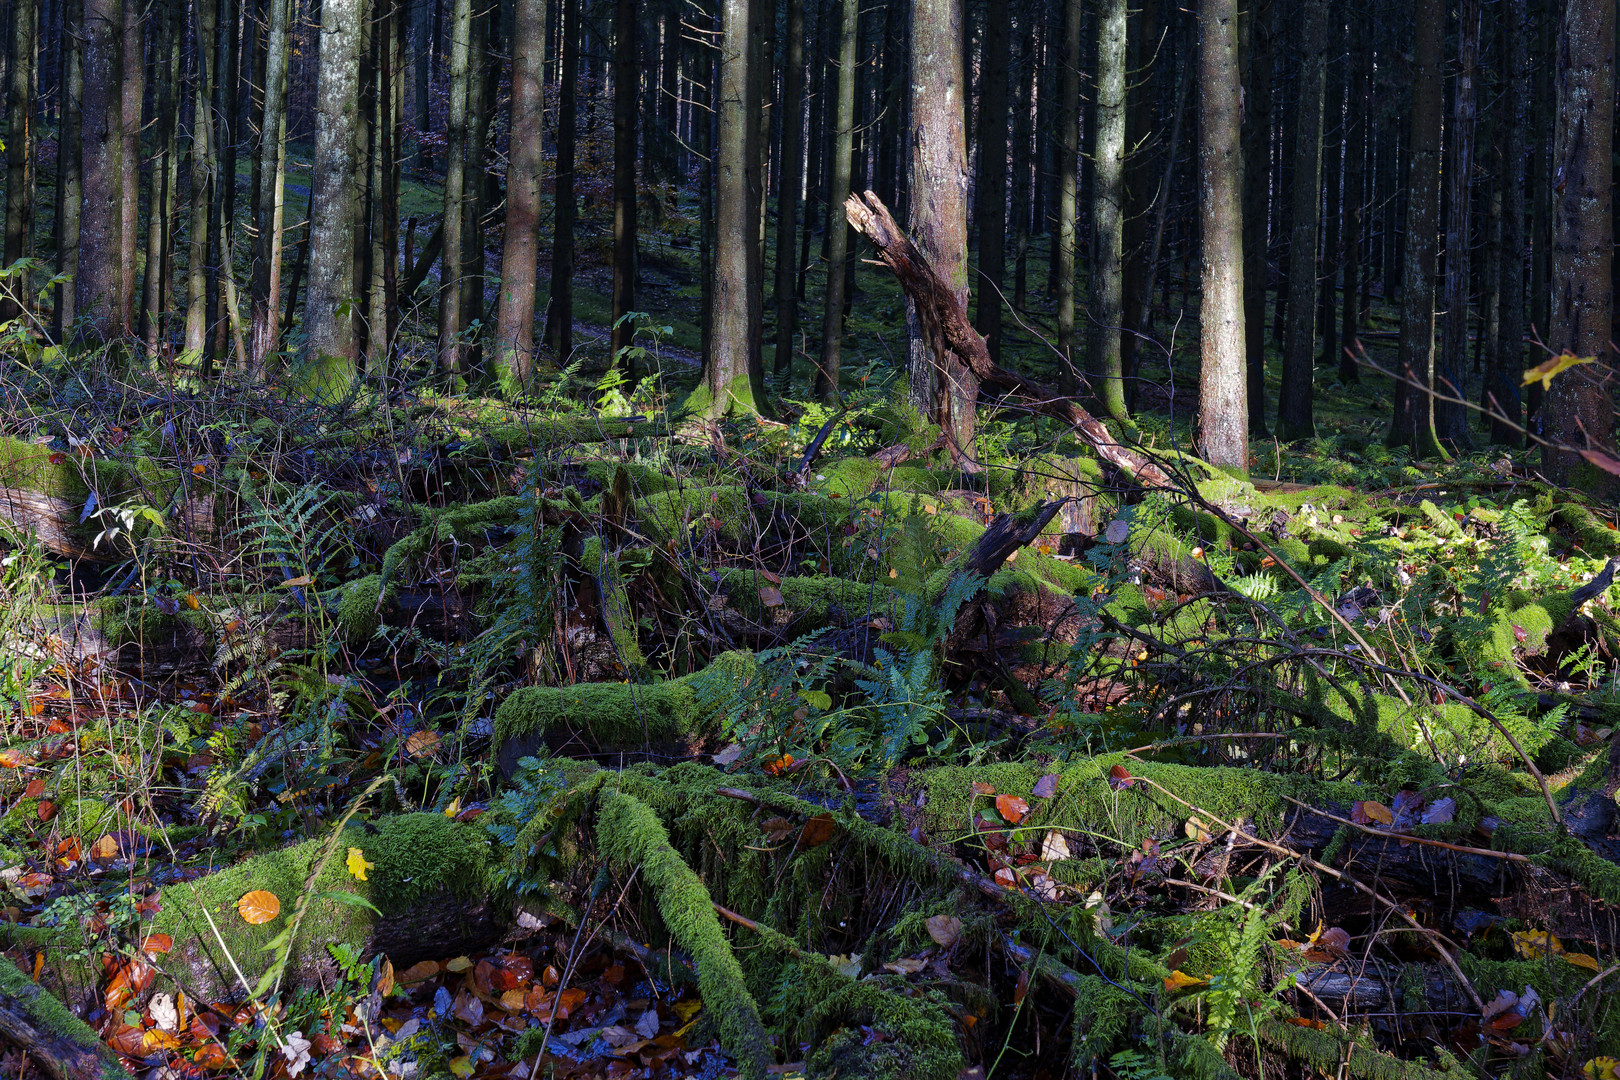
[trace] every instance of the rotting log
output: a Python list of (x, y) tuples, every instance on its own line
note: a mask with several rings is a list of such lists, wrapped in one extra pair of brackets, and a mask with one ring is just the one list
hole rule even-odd
[(92, 1029), (55, 998), (25, 975), (9, 960), (0, 955), (0, 1033), (20, 1046), (53, 1080), (128, 1080), (128, 1075), (112, 1050), (103, 1043)]
[[(996, 386), (1021, 397), (1023, 406), (1066, 423), (1102, 458), (1146, 488), (1173, 488), (1175, 482), (1160, 466), (1115, 440), (1106, 427), (1070, 397), (995, 364), (983, 337), (976, 332), (958, 296), (898, 226), (879, 197), (871, 191), (850, 195), (844, 204), (848, 222), (875, 244), (880, 260), (893, 271), (916, 310), (924, 339), (939, 363), (948, 350), (964, 362), (983, 385)], [(962, 458), (967, 448), (952, 447), (953, 457)]]

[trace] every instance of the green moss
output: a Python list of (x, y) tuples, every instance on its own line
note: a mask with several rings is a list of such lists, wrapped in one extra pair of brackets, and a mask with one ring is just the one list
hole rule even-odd
[(128, 1075), (111, 1052), (100, 1040), (96, 1032), (74, 1014), (59, 1000), (43, 989), (8, 960), (0, 955), (0, 998), (8, 1004), (8, 1009), (32, 1026), (66, 1042), (98, 1061), (98, 1080), (128, 1080)]
[(717, 1019), (724, 1048), (737, 1061), (740, 1075), (751, 1080), (763, 1080), (775, 1056), (760, 1020), (757, 1003), (747, 989), (743, 972), (714, 912), (710, 896), (702, 881), (672, 848), (663, 824), (652, 810), (631, 795), (615, 791), (604, 797), (597, 825), (597, 839), (605, 855), (624, 866), (638, 868), (672, 937), (693, 957), (706, 1010)]
[[(337, 624), (345, 639), (352, 646), (358, 646), (369, 640), (381, 624), (380, 609), (384, 603), (382, 574), (374, 574), (352, 581), (343, 587), (337, 605)], [(390, 587), (388, 597), (392, 599), (395, 590)]]
[(391, 545), (384, 555), (380, 576), (380, 587), (392, 587), (400, 575), (425, 557), (433, 544), (447, 538), (472, 539), (475, 532), (511, 524), (519, 520), (525, 509), (526, 500), (519, 496), (504, 496), (484, 502), (453, 506), (431, 512), (428, 523)]
[(1620, 555), (1620, 533), (1583, 506), (1569, 501), (1560, 494), (1553, 514), (1558, 522), (1574, 534), (1575, 542), (1589, 554), (1601, 556)]
[[(829, 576), (784, 576), (776, 585), (754, 571), (738, 568), (718, 570), (721, 584), (735, 607), (756, 619), (769, 620), (773, 610), (785, 610), (792, 615), (791, 624), (799, 632), (826, 625), (833, 618), (850, 619), (870, 614), (894, 615), (901, 602), (895, 591), (885, 586)], [(759, 596), (761, 587), (772, 587), (780, 592), (785, 603), (774, 609), (766, 606)]]
[[(808, 1079), (842, 1077), (875, 1080), (928, 1080), (959, 1075), (964, 1063), (951, 1022), (938, 1002), (929, 998), (902, 996), (915, 992), (901, 980), (846, 982), (843, 987), (813, 1004), (809, 1015), (818, 1035), (805, 1072)], [(871, 1039), (866, 1032), (881, 1031), (885, 1039)]]
[(634, 610), (626, 591), (618, 557), (610, 553), (604, 554), (601, 537), (592, 537), (585, 542), (582, 553), (583, 570), (596, 581), (601, 602), (601, 614), (617, 651), (621, 668), (633, 677), (640, 677), (647, 665), (639, 645)]
[(1296, 1059), (1328, 1073), (1353, 1076), (1373, 1080), (1462, 1080), (1474, 1074), (1457, 1066), (1455, 1059), (1447, 1055), (1449, 1067), (1435, 1070), (1419, 1062), (1405, 1061), (1379, 1051), (1368, 1044), (1376, 1040), (1333, 1025), (1320, 1030), (1267, 1020), (1257, 1028), (1263, 1041)]

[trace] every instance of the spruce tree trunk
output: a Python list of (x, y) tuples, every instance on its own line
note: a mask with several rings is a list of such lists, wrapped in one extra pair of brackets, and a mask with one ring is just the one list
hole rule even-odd
[(1036, 61), (1037, 4), (1025, 3), (1019, 15), (1020, 39), (1019, 61), (1015, 70), (1018, 83), (1018, 96), (1013, 118), (1012, 191), (1011, 205), (1014, 276), (1013, 308), (1020, 313), (1027, 307), (1028, 255), (1031, 227), (1030, 219), (1032, 198), (1031, 147)]
[(135, 298), (139, 199), (140, 139), (144, 93), (144, 52), (145, 4), (140, 0), (125, 0), (120, 40), (122, 49), (121, 94), (120, 102), (123, 148), (121, 157), (122, 181), (120, 194), (123, 204), (120, 217), (120, 256), (123, 268), (119, 298), (119, 321), (122, 333), (132, 335), (136, 328)]
[(335, 397), (347, 391), (354, 378), (356, 358), (354, 321), (345, 309), (355, 294), (354, 265), (356, 137), (361, 27), (366, 14), (365, 0), (323, 0), (317, 90), (317, 110), (308, 248), (308, 282), (304, 323), (308, 334), (307, 355), (316, 365), (309, 387), (317, 393)]
[[(211, 182), (216, 163), (212, 145), (212, 82), (214, 58), (210, 50), (199, 46), (193, 50), (193, 114), (190, 144), (190, 219), (188, 237), (187, 303), (184, 345), (186, 351), (200, 358), (208, 348), (208, 299), (210, 288), (208, 257), (212, 205)], [(196, 42), (212, 42), (216, 30), (215, 19), (218, 0), (193, 0), (193, 10)]]
[(1251, 436), (1267, 439), (1265, 369), (1266, 311), (1271, 193), (1272, 20), (1276, 0), (1254, 0), (1247, 23), (1249, 41), (1244, 103), (1244, 293), (1248, 423)]
[(258, 161), (260, 177), (255, 210), (256, 231), (250, 290), (250, 378), (262, 379), (279, 344), (278, 326), (280, 297), (286, 155), (286, 109), (289, 49), (290, 0), (267, 0), (269, 18), (265, 47), (264, 98)]
[(1088, 372), (1100, 413), (1122, 421), (1127, 419), (1121, 346), (1123, 319), (1123, 238), (1125, 203), (1124, 172), (1127, 47), (1127, 0), (1100, 0), (1098, 10), (1097, 56), (1093, 163), (1095, 184), (1093, 204), (1092, 324)]
[(1449, 189), (1449, 206), (1446, 236), (1443, 348), (1435, 380), (1435, 430), (1444, 447), (1463, 454), (1473, 447), (1468, 427), (1467, 395), (1464, 380), (1469, 347), (1469, 311), (1472, 276), (1471, 220), (1472, 216), (1471, 178), (1474, 159), (1476, 111), (1475, 82), (1481, 20), (1481, 0), (1460, 0), (1458, 7), (1458, 61), (1453, 94), (1453, 116), (1446, 133), (1450, 143), (1450, 158), (1445, 171)]
[(540, 183), (544, 163), (542, 153), (544, 60), (547, 0), (515, 0), (511, 105), (511, 131), (507, 177), (507, 203), (501, 267), (501, 283), (496, 342), (496, 375), (507, 394), (524, 393), (533, 377), (535, 363), (533, 339), (540, 224)]
[[(55, 287), (54, 340), (60, 344), (66, 343), (72, 333), (75, 313), (75, 290), (80, 258), (81, 160), (83, 101), (83, 0), (66, 0), (65, 25), (68, 31), (62, 34), (63, 52), (61, 83), (64, 100), (59, 137), (58, 162), (56, 272), (66, 280)], [(174, 151), (171, 133), (168, 152)]]
[(756, 95), (760, 87), (752, 72), (755, 48), (750, 32), (759, 0), (722, 0), (717, 108), (718, 144), (716, 151), (714, 280), (711, 348), (705, 358), (704, 385), (699, 389), (707, 417), (765, 412), (766, 401), (756, 353), (759, 346), (758, 305), (759, 281), (757, 191), (759, 102)]
[(81, 145), (81, 191), (79, 261), (75, 303), (76, 313), (83, 318), (79, 337), (86, 345), (113, 342), (122, 334), (120, 299), (123, 294), (122, 235), (123, 185), (122, 83), (122, 0), (82, 0), (84, 46)]
[[(34, 195), (31, 171), (33, 144), (33, 101), (37, 11), (35, 0), (13, 0), (10, 13), (9, 59), (7, 72), (6, 201), (3, 268), (8, 268), (28, 254), (33, 224)], [(32, 294), (28, 274), (6, 281), (6, 295), (0, 302), (0, 323), (17, 318), (21, 310), (19, 302), (25, 303)]]
[[(610, 356), (615, 364), (634, 339), (635, 327), (627, 317), (635, 308), (637, 263), (637, 121), (639, 109), (638, 30), (638, 6), (636, 0), (616, 0), (614, 36), (613, 283)], [(624, 353), (625, 377), (633, 383), (638, 377), (634, 356)]]
[[(1342, 193), (1343, 118), (1349, 87), (1349, 70), (1344, 64), (1334, 63), (1325, 98), (1323, 162), (1321, 169), (1322, 204), (1321, 243), (1321, 267), (1318, 274), (1317, 317), (1316, 336), (1320, 346), (1319, 364), (1331, 367), (1336, 361), (1336, 323), (1338, 277), (1342, 261), (1340, 245), (1340, 219), (1342, 212)], [(1327, 26), (1324, 41), (1324, 66), (1327, 56), (1341, 57), (1343, 50), (1342, 19), (1336, 14)]]
[(1124, 251), (1121, 356), (1127, 406), (1134, 410), (1138, 395), (1139, 350), (1151, 328), (1151, 315), (1153, 269), (1148, 266), (1148, 236), (1157, 189), (1155, 167), (1158, 163), (1158, 150), (1163, 144), (1158, 120), (1163, 96), (1161, 50), (1168, 47), (1168, 36), (1158, 0), (1142, 0), (1129, 34), (1128, 63), (1132, 74), (1128, 91), (1125, 180), (1127, 204), (1123, 235)]
[(1047, 140), (1056, 160), (1057, 206), (1051, 245), (1057, 326), (1057, 346), (1060, 356), (1059, 387), (1071, 396), (1078, 391), (1080, 362), (1075, 345), (1077, 225), (1081, 58), (1083, 21), (1083, 0), (1064, 0), (1063, 45), (1060, 54), (1061, 85), (1057, 129)]
[(820, 364), (815, 381), (815, 394), (826, 402), (838, 398), (845, 299), (844, 265), (848, 255), (849, 229), (846, 222), (844, 200), (849, 193), (855, 119), (855, 74), (858, 32), (859, 0), (842, 0), (833, 131), (827, 204), (827, 270)]
[(784, 380), (788, 377), (795, 351), (798, 311), (796, 288), (797, 266), (794, 256), (798, 249), (799, 201), (804, 178), (804, 0), (787, 0), (787, 14), (781, 110), (781, 167), (779, 171), (775, 280), (774, 288), (776, 339), (773, 368), (777, 378)]
[(981, 91), (977, 133), (977, 156), (978, 166), (974, 215), (978, 231), (978, 265), (975, 328), (985, 338), (993, 361), (1000, 363), (1003, 313), (1002, 289), (1005, 265), (1007, 149), (1011, 3), (1002, 1), (988, 6), (985, 14)]
[(1616, 10), (1612, 0), (1566, 0), (1558, 30), (1556, 79), (1557, 111), (1553, 155), (1555, 184), (1552, 229), (1551, 310), (1548, 343), (1553, 352), (1597, 359), (1598, 363), (1576, 367), (1553, 379), (1543, 406), (1543, 469), (1550, 480), (1590, 491), (1613, 491), (1616, 479), (1583, 460), (1577, 451), (1591, 447), (1613, 456), (1613, 355), (1611, 351), (1612, 157), (1615, 32)]
[(1286, 442), (1314, 438), (1313, 393), (1317, 283), (1317, 251), (1325, 82), (1325, 0), (1305, 0), (1301, 14), (1299, 96), (1297, 105), (1293, 161), (1288, 310), (1278, 413), (1278, 436)]
[(1340, 321), (1338, 360), (1340, 380), (1345, 383), (1360, 382), (1359, 366), (1355, 360), (1363, 279), (1361, 272), (1366, 210), (1365, 172), (1372, 107), (1371, 86), (1373, 42), (1372, 8), (1366, 7), (1358, 16), (1350, 47), (1353, 51), (1346, 113), (1345, 154), (1345, 193), (1343, 203), (1342, 259), (1344, 271), (1344, 288)]
[[(912, 48), (910, 177), (909, 186), (910, 234), (926, 259), (956, 293), (965, 310), (967, 302), (967, 212), (962, 0), (913, 0), (911, 27)], [(969, 453), (976, 424), (977, 378), (954, 353), (935, 356), (923, 339), (914, 306), (907, 301), (908, 367), (911, 400), (922, 414), (945, 430), (956, 460)]]
[(1416, 24), (1410, 117), (1407, 211), (1402, 264), (1402, 310), (1394, 391), (1393, 422), (1387, 441), (1393, 446), (1409, 446), (1422, 456), (1441, 453), (1435, 431), (1433, 400), (1427, 389), (1433, 385), (1436, 249), (1439, 203), (1438, 192), (1443, 99), (1442, 70), (1446, 6), (1443, 0), (1416, 0)]
[(1525, 197), (1527, 143), (1526, 107), (1529, 91), (1526, 13), (1526, 0), (1503, 0), (1499, 38), (1504, 97), (1498, 122), (1502, 125), (1503, 160), (1500, 178), (1502, 193), (1501, 277), (1499, 287), (1500, 320), (1496, 353), (1489, 358), (1487, 374), (1482, 393), (1482, 405), (1491, 419), (1491, 442), (1516, 447), (1524, 442), (1518, 426), (1522, 421), (1520, 374), (1524, 367), (1523, 339), (1526, 320), (1524, 267), (1526, 202)]
[(579, 29), (580, 0), (562, 0), (561, 52), (557, 140), (555, 165), (554, 222), (548, 306), (546, 314), (546, 341), (557, 364), (564, 367), (570, 362), (572, 351), (574, 240), (573, 235), (577, 212), (575, 193), (575, 155), (577, 120)]
[(1202, 266), (1201, 270), (1199, 448), (1204, 459), (1214, 465), (1246, 471), (1248, 447), (1243, 292), (1243, 233), (1241, 207), (1242, 153), (1240, 124), (1242, 90), (1237, 58), (1238, 0), (1200, 0), (1198, 14), (1200, 31), (1198, 97)]
[(454, 0), (450, 28), (449, 87), (445, 177), (441, 225), (443, 237), (438, 335), (440, 369), (454, 380), (465, 370), (465, 345), (462, 339), (463, 326), (461, 277), (464, 260), (463, 242), (470, 83), (470, 57), (473, 28), (472, 0)]
[(152, 12), (156, 19), (154, 39), (157, 121), (157, 153), (151, 171), (145, 274), (140, 332), (149, 358), (157, 358), (164, 343), (172, 241), (170, 229), (174, 185), (177, 177), (176, 158), (177, 112), (180, 63), (180, 34), (184, 19), (183, 0), (165, 0)]
[[(430, 108), (430, 84), (432, 49), (431, 39), (434, 13), (439, 0), (412, 0), (414, 61), (413, 68), (413, 125), (419, 134), (431, 129)], [(428, 155), (418, 138), (415, 142), (415, 151), (412, 163), (416, 169), (425, 169), (428, 165)]]

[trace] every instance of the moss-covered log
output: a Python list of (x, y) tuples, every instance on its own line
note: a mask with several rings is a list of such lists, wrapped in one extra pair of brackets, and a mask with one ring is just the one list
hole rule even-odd
[(92, 1029), (4, 957), (0, 957), (0, 1033), (24, 1049), (42, 1069), (56, 1080), (128, 1080), (128, 1075), (115, 1055), (98, 1037)]

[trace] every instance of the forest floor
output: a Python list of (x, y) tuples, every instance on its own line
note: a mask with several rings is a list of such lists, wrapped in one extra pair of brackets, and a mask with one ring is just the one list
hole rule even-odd
[[(1534, 455), (1496, 446), (1440, 464), (1383, 448), (1387, 385), (1323, 382), (1313, 443), (1255, 443), (1251, 480), (1236, 480), (1184, 454), (1192, 409), (1187, 327), (1146, 359), (1136, 441), (1172, 478), (1147, 488), (1098, 461), (1069, 428), (987, 401), (972, 474), (954, 468), (894, 382), (901, 294), (878, 270), (861, 267), (840, 410), (797, 399), (802, 363), (772, 421), (704, 424), (678, 414), (696, 322), (658, 314), (641, 340), (675, 362), (631, 395), (613, 379), (595, 332), (571, 368), (518, 405), (415, 388), (323, 406), (161, 366), (112, 376), (85, 360), (45, 355), (10, 366), (0, 412), (2, 693), (10, 709), (0, 763), (0, 1070), (5, 1076), (818, 1077), (1616, 1076), (1620, 1026), (1611, 980), (1620, 972), (1617, 638), (1614, 510), (1540, 480)], [(648, 263), (648, 310), (693, 311), (690, 268)], [(1012, 362), (1039, 373), (1044, 343), (1011, 345)]]

